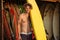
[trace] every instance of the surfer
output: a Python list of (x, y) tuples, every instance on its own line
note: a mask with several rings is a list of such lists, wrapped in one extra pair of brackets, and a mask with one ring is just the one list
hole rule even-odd
[(26, 12), (19, 15), (18, 25), (19, 35), (20, 40), (32, 40), (32, 34), (30, 25), (29, 16), (30, 12), (32, 8), (31, 4), (27, 3), (26, 2), (23, 6)]

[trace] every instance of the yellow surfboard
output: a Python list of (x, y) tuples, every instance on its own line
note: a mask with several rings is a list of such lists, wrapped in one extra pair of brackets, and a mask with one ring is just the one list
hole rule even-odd
[(36, 0), (27, 0), (27, 2), (31, 4), (33, 8), (31, 11), (30, 15), (33, 28), (34, 28), (34, 32), (36, 37), (36, 40), (47, 40), (46, 37), (46, 35), (43, 23), (41, 14), (37, 5), (35, 1)]

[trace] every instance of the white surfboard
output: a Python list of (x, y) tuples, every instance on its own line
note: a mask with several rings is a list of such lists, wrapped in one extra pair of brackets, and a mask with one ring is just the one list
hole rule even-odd
[[(56, 5), (56, 7), (54, 11), (53, 12), (50, 8), (49, 10), (51, 11), (45, 12), (44, 13), (44, 21), (45, 29), (47, 30), (49, 39), (51, 39), (52, 35), (54, 36), (55, 40), (59, 40), (59, 17), (58, 8), (59, 10), (58, 5)], [(45, 10), (47, 10), (48, 6), (47, 6)], [(50, 5), (50, 7), (51, 7), (51, 6)]]
[(60, 4), (57, 4), (54, 12), (53, 19), (53, 32), (55, 40), (59, 40), (59, 11), (58, 13), (59, 9), (58, 11), (59, 7), (57, 6)]
[(51, 39), (53, 32), (52, 34), (52, 30), (53, 26), (52, 28), (53, 24), (53, 11), (49, 8), (51, 8), (51, 4), (47, 4), (46, 9), (45, 7), (44, 18), (44, 26), (47, 31), (48, 35), (48, 39)]
[(31, 11), (30, 15), (32, 24), (36, 38), (36, 40), (46, 40), (46, 35), (43, 23), (41, 14), (37, 5), (35, 1), (36, 0), (27, 0), (27, 2), (31, 4), (33, 8)]

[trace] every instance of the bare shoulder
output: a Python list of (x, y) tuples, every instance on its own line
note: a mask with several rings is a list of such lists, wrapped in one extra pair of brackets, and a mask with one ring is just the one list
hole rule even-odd
[(21, 18), (26, 14), (24, 13), (23, 13), (19, 15), (19, 18)]

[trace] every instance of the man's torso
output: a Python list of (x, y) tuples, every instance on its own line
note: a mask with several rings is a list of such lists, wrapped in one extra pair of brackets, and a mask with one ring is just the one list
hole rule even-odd
[(31, 32), (30, 23), (30, 22), (27, 15), (25, 14), (22, 15), (21, 24), (21, 32), (27, 33)]

